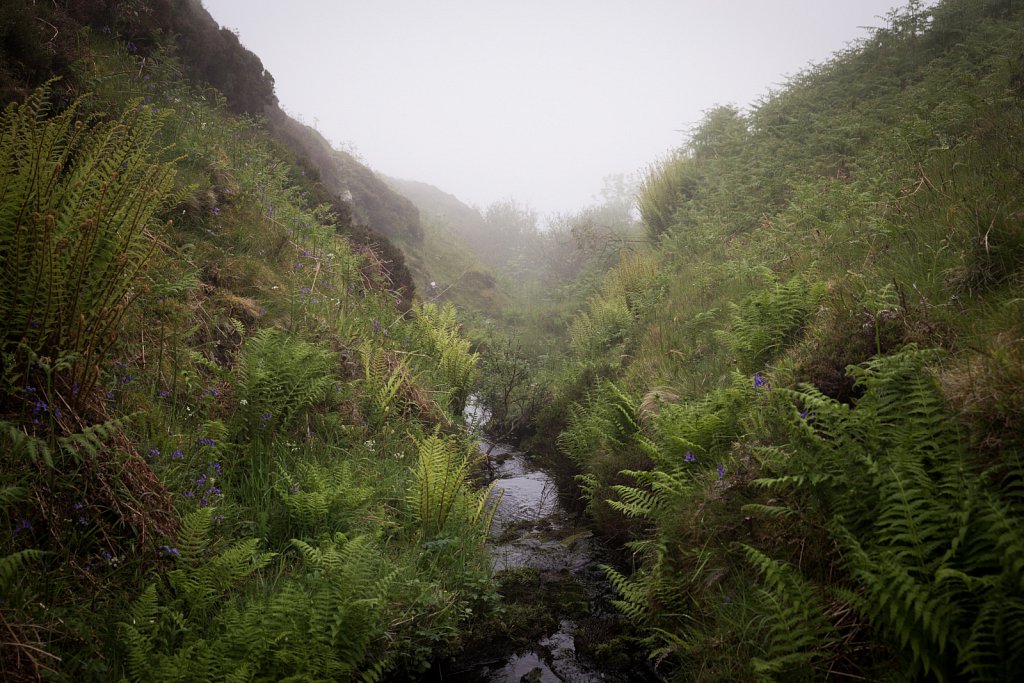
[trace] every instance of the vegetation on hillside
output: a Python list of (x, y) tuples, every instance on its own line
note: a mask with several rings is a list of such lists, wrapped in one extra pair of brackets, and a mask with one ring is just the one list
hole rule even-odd
[(1007, 2), (948, 0), (929, 9), (915, 1), (887, 17), (887, 25), (831, 61), (800, 74), (746, 112), (727, 107), (712, 109), (682, 147), (651, 168), (637, 201), (654, 249), (622, 259), (568, 327), (571, 358), (550, 388), (552, 404), (538, 424), (543, 438), (558, 432), (554, 462), (571, 474), (594, 522), (628, 551), (622, 564), (606, 568), (625, 614), (644, 630), (650, 654), (673, 680), (1014, 680), (1024, 672), (1024, 561), (1021, 438), (1024, 421), (1024, 212), (1022, 9)]
[(0, 544), (3, 640), (0, 667), (4, 680), (342, 680), (414, 675), (459, 640), (461, 624), (496, 600), (483, 543), (492, 506), (470, 480), (476, 449), (457, 418), (476, 375), (476, 358), (449, 308), (408, 303), (393, 281), (394, 266), (368, 245), (345, 237), (350, 226), (314, 179), (259, 123), (231, 113), (224, 99), (187, 83), (172, 52), (155, 46), (143, 57), (137, 44), (80, 26), (67, 77), (40, 87), (0, 114), (0, 271), (3, 281), (0, 342), (0, 506), (4, 521)]
[(1024, 196), (1024, 9), (1004, 0), (912, 1), (855, 46), (794, 78), (747, 110), (715, 107), (676, 150), (650, 168), (636, 196), (637, 222), (624, 180), (610, 181), (603, 203), (540, 229), (530, 208), (508, 199), (480, 212), (401, 180), (419, 210), (351, 158), (276, 110), (270, 74), (193, 0), (94, 0), (78, 3), (8, 3), (0, 11), (0, 191), (0, 629), (0, 673), (9, 680), (371, 680), (412, 678), (472, 634), (508, 631), (472, 619), (502, 614), (484, 543), (494, 500), (473, 479), (476, 450), (459, 417), (470, 392), (484, 397), (499, 430), (525, 435), (615, 553), (604, 569), (637, 636), (621, 636), (670, 681), (1017, 680), (1024, 672)]

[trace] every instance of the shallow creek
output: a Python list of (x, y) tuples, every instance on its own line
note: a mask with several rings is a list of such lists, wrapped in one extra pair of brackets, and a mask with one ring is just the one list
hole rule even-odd
[[(619, 672), (601, 671), (597, 663), (583, 652), (593, 652), (593, 644), (585, 641), (598, 633), (613, 632), (622, 621), (607, 604), (614, 594), (599, 566), (599, 546), (581, 521), (561, 507), (553, 480), (529, 460), (526, 455), (504, 444), (484, 442), (480, 446), (487, 459), (495, 486), (493, 496), (502, 493), (491, 530), (491, 550), (496, 578), (524, 569), (540, 580), (533, 598), (555, 627), (527, 646), (496, 643), (469, 653), (445, 667), (444, 681), (506, 683), (583, 683), (593, 681), (651, 680), (648, 671)], [(486, 411), (471, 404), (466, 416), (472, 427), (486, 419)], [(554, 597), (546, 604), (542, 600), (548, 595), (571, 596), (572, 608), (563, 613), (566, 602)]]

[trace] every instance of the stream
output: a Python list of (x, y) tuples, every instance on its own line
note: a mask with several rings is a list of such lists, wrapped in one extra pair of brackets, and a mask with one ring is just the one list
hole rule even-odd
[[(499, 637), (485, 647), (471, 647), (456, 660), (445, 665), (438, 680), (463, 682), (518, 683), (575, 683), (655, 680), (644, 666), (611, 669), (596, 662), (597, 642), (612, 640), (625, 621), (609, 604), (615, 594), (599, 566), (602, 553), (598, 542), (578, 515), (572, 515), (561, 506), (554, 481), (524, 454), (506, 444), (481, 441), (481, 450), (487, 459), (496, 495), (502, 492), (491, 530), (490, 548), (495, 576), (506, 588), (516, 580), (523, 580), (522, 603), (545, 616), (547, 627), (539, 638), (534, 630), (527, 645), (513, 636), (504, 644)], [(471, 400), (465, 415), (469, 428), (479, 429), (489, 417), (486, 410)], [(505, 607), (511, 613), (515, 605)]]

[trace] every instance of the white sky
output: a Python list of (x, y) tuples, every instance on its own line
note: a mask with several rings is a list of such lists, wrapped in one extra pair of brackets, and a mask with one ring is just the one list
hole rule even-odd
[(884, 25), (882, 18), (899, 0), (262, 0), (202, 0), (218, 23), (238, 33), (243, 44), (257, 54), (276, 80), (276, 91), (284, 110), (316, 128), (335, 144), (351, 145), (371, 168), (388, 175), (427, 182), (480, 207), (510, 196), (542, 212), (573, 212), (594, 202), (606, 174), (639, 172), (683, 141), (683, 132), (716, 104), (747, 106), (808, 64), (821, 62), (867, 33), (863, 27)]

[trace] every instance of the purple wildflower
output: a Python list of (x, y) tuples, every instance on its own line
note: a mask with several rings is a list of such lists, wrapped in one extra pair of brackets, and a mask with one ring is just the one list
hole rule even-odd
[(136, 53), (138, 48), (137, 49), (137, 45), (132, 41), (128, 41), (128, 48), (131, 53)]
[(726, 470), (722, 464), (719, 464), (717, 468), (718, 475), (718, 479), (720, 479), (724, 478)]
[(160, 548), (164, 554), (168, 556), (180, 557), (180, 551), (175, 547), (170, 547), (165, 545)]
[(684, 461), (687, 462), (696, 462), (696, 457), (692, 454), (693, 453), (688, 451), (684, 456)]
[(764, 387), (768, 387), (768, 383), (762, 378), (759, 372), (754, 374), (753, 385), (754, 389), (760, 389)]
[(172, 453), (171, 460), (184, 460), (184, 455), (181, 449), (177, 449)]

